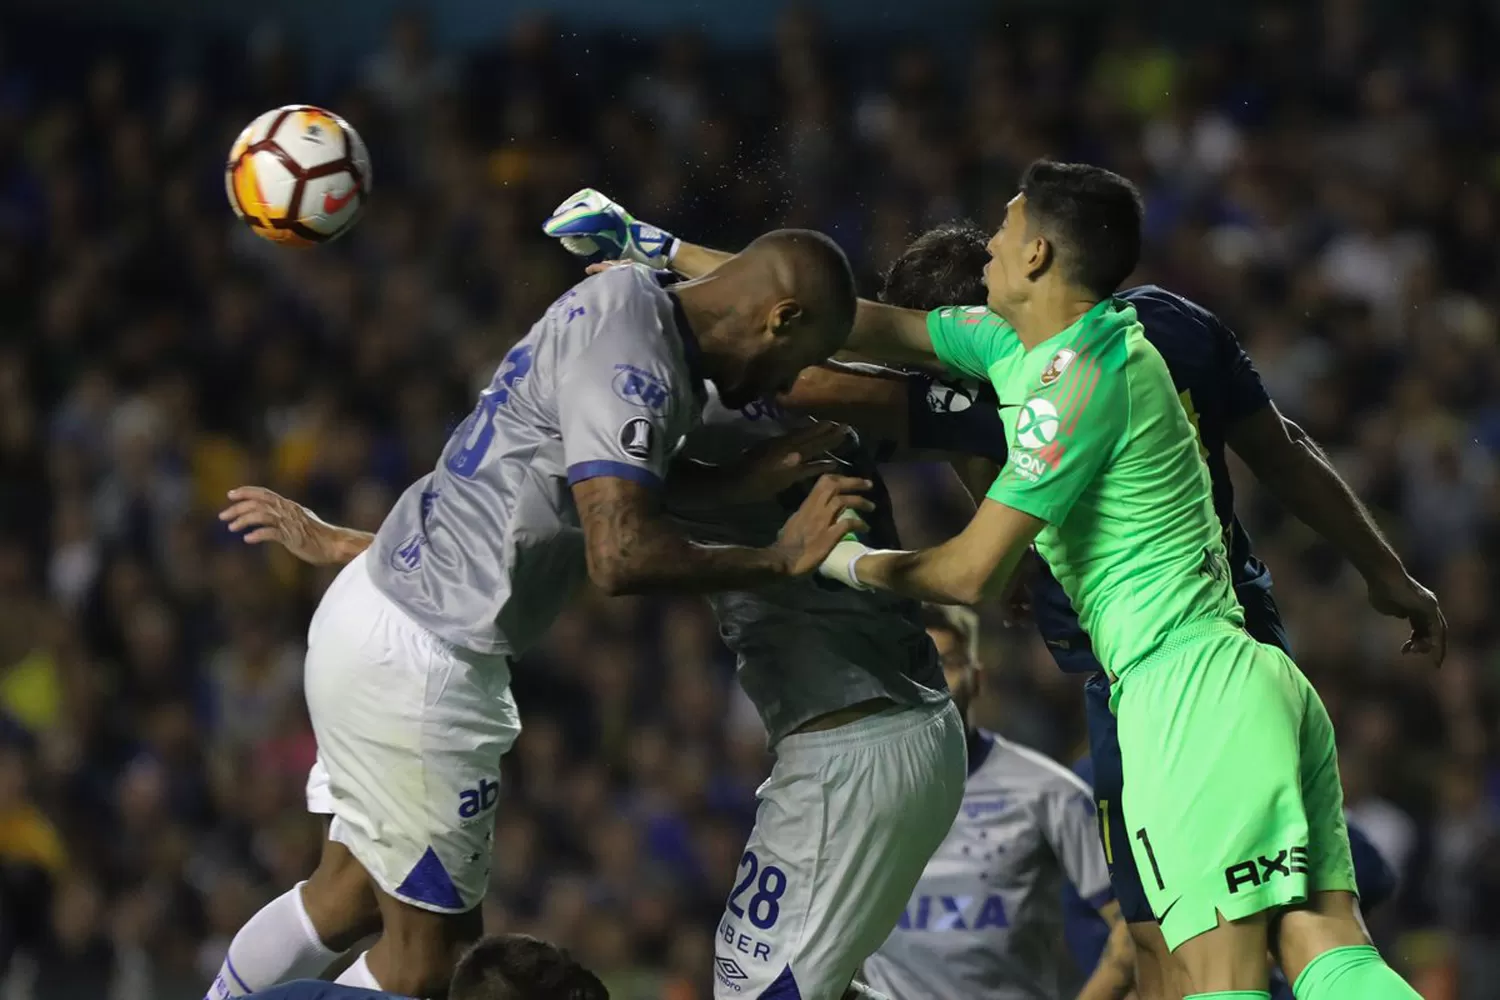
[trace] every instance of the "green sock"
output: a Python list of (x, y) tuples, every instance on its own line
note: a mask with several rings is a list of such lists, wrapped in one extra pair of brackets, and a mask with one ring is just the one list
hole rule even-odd
[(1184, 1000), (1269, 1000), (1270, 993), (1266, 991), (1224, 991), (1220, 992), (1193, 994), (1184, 997)]
[(1420, 995), (1386, 964), (1374, 946), (1348, 946), (1332, 949), (1320, 955), (1307, 965), (1292, 987), (1296, 1000), (1421, 1000)]

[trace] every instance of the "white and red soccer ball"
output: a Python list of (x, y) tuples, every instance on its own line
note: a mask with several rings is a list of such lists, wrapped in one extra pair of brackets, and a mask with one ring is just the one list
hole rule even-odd
[(302, 246), (330, 241), (350, 229), (362, 212), (371, 189), (371, 171), (368, 153), (362, 139), (348, 123), (325, 109), (304, 105), (291, 105), (263, 113), (242, 131), (232, 146), (225, 169), (226, 190), (232, 209), (257, 235), (274, 242)]

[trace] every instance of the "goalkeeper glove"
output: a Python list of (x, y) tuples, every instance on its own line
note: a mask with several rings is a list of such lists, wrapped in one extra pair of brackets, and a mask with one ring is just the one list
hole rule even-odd
[(610, 259), (627, 260), (658, 269), (668, 269), (679, 242), (674, 236), (654, 226), (637, 221), (625, 208), (593, 188), (584, 188), (561, 203), (542, 227), (547, 235), (559, 239), (565, 249), (578, 256), (599, 260)]

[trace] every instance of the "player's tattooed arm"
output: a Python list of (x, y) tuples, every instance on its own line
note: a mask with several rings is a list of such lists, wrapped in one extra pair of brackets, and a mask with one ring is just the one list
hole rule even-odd
[(604, 475), (575, 483), (571, 488), (585, 536), (589, 576), (604, 593), (614, 595), (668, 591), (705, 591), (753, 588), (784, 579), (813, 573), (845, 532), (866, 530), (862, 520), (840, 520), (846, 510), (870, 510), (874, 505), (856, 492), (872, 486), (867, 480), (823, 475), (801, 506), (787, 521), (777, 542), (765, 548), (696, 544), (679, 533), (664, 516), (660, 493), (638, 482)]
[(1098, 964), (1078, 994), (1078, 1000), (1123, 1000), (1131, 995), (1135, 982), (1135, 951), (1128, 925), (1122, 916), (1118, 902), (1112, 900), (1099, 908), (1099, 915), (1109, 927), (1110, 934)]
[(1040, 519), (985, 498), (964, 530), (939, 546), (915, 551), (872, 550), (857, 542), (841, 542), (821, 568), (823, 574), (859, 588), (885, 590), (918, 600), (948, 604), (975, 604), (1004, 597), (1027, 550), (1044, 524)]
[(1434, 594), (1410, 576), (1398, 555), (1379, 530), (1371, 513), (1337, 472), (1329, 458), (1300, 426), (1287, 419), (1271, 403), (1231, 425), (1227, 432), (1228, 443), (1260, 482), (1295, 516), (1330, 542), (1353, 564), (1366, 581), (1372, 606), (1380, 613), (1409, 620), (1413, 631), (1403, 650), (1429, 656), (1440, 666), (1446, 651), (1447, 624)]
[(316, 565), (345, 565), (367, 548), (375, 538), (372, 534), (327, 523), (307, 508), (263, 487), (249, 486), (232, 489), (228, 494), (231, 504), (218, 515), (231, 531), (242, 534), (246, 544), (278, 543), (301, 561)]

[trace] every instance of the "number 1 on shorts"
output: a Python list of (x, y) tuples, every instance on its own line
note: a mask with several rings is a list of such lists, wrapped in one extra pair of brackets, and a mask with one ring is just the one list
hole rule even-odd
[(1142, 842), (1152, 869), (1153, 874), (1159, 889), (1164, 890), (1165, 886), (1160, 873), (1159, 868), (1146, 831), (1144, 827), (1136, 831), (1136, 837)]

